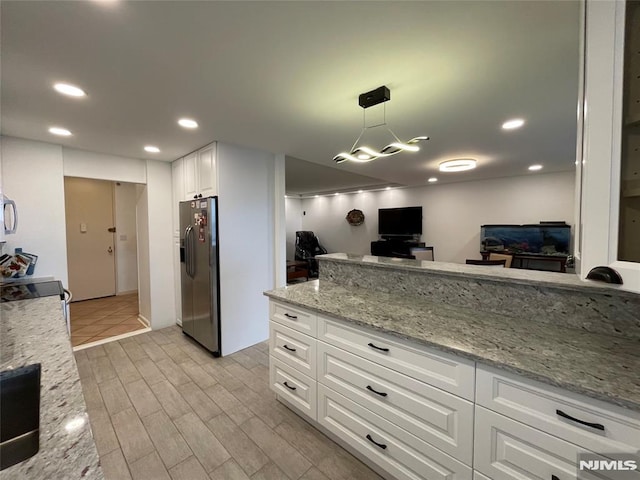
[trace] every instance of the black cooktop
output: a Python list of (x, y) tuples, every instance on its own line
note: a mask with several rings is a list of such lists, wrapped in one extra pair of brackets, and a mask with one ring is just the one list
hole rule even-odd
[(64, 300), (64, 292), (62, 284), (60, 281), (43, 281), (45, 282), (20, 284), (3, 284), (0, 286), (1, 292), (1, 302), (5, 302), (51, 296), (59, 296), (61, 300)]

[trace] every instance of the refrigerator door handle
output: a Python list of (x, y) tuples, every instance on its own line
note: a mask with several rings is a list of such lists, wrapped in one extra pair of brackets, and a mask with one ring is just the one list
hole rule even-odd
[(195, 278), (196, 270), (195, 247), (196, 249), (194, 231), (192, 226), (190, 226), (189, 235), (190, 267), (190, 274), (191, 278)]
[(190, 224), (185, 230), (184, 236), (185, 262), (185, 268), (186, 274), (190, 277), (192, 277), (191, 266), (192, 260), (191, 262), (192, 254), (190, 240), (190, 233), (192, 228)]

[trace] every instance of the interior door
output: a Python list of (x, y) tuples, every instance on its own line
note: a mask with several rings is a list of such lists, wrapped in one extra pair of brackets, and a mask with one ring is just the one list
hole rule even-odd
[(115, 295), (116, 288), (114, 240), (113, 183), (108, 181), (71, 177), (64, 177), (68, 273), (70, 290), (73, 292), (74, 300), (84, 300)]

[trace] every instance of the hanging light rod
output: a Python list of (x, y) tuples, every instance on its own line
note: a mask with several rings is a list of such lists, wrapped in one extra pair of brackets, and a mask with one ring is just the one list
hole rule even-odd
[[(430, 139), (426, 136), (421, 136), (415, 137), (404, 143), (387, 127), (395, 141), (387, 145), (379, 151), (363, 145), (358, 147), (358, 144), (366, 130), (382, 126), (386, 126), (386, 107), (385, 105), (384, 115), (384, 119), (382, 123), (368, 127), (366, 125), (366, 111), (363, 115), (363, 127), (360, 134), (353, 145), (350, 152), (341, 152), (332, 159), (337, 163), (342, 163), (348, 160), (359, 163), (366, 163), (375, 160), (379, 158), (388, 157), (404, 151), (412, 152), (416, 152), (420, 150), (416, 144), (421, 141)], [(370, 107), (386, 102), (390, 100), (390, 91), (385, 85), (371, 91), (363, 93), (359, 95), (359, 105), (365, 110)]]

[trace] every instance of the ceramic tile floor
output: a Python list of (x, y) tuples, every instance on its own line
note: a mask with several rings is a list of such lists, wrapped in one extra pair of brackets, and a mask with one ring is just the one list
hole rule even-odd
[(135, 293), (70, 303), (70, 313), (71, 337), (73, 346), (89, 343), (146, 328), (144, 324), (138, 319), (138, 294)]
[(181, 332), (179, 326), (145, 333), (83, 350), (75, 353), (92, 429), (106, 480), (375, 480), (381, 478), (358, 460), (277, 401), (268, 386), (268, 343), (262, 343), (223, 358), (215, 358)]

